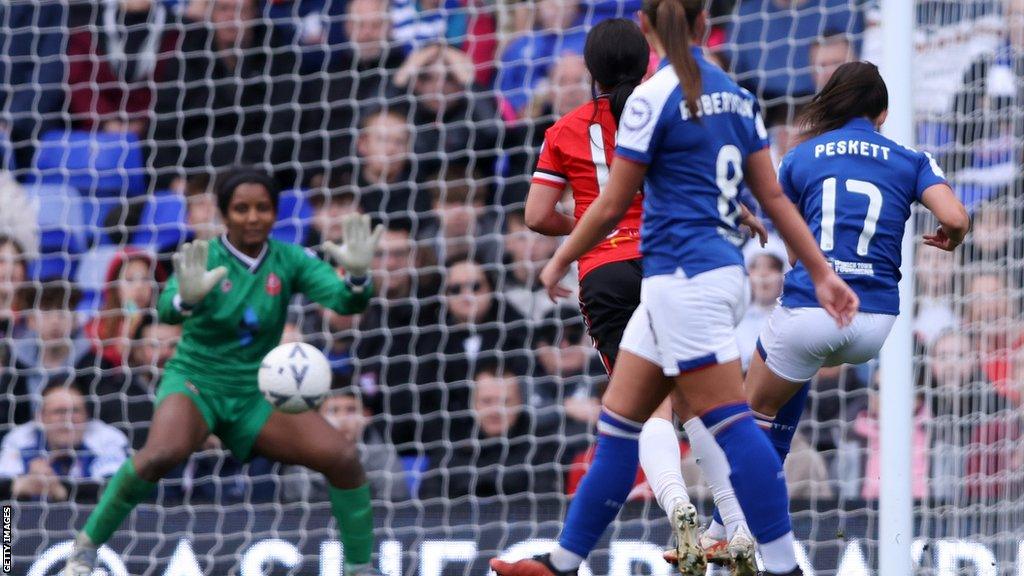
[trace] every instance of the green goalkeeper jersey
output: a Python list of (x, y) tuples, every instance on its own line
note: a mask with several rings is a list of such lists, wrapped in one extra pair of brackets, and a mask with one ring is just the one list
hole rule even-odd
[(186, 312), (179, 306), (177, 277), (170, 278), (159, 300), (158, 307), (160, 322), (183, 325), (183, 333), (175, 353), (166, 366), (167, 370), (185, 374), (196, 386), (225, 392), (251, 390), (257, 386), (257, 371), (262, 358), (280, 342), (291, 297), (298, 293), (341, 314), (355, 314), (364, 310), (372, 294), (372, 286), (368, 284), (361, 292), (351, 289), (332, 267), (299, 246), (270, 240), (257, 258), (251, 258), (235, 249), (223, 236), (209, 243), (208, 269), (224, 266), (229, 271), (224, 278), (203, 300)]

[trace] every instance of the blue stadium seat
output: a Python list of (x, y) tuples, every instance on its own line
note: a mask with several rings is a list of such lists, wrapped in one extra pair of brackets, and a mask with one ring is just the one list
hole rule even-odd
[(124, 205), (124, 199), (120, 197), (94, 197), (86, 196), (81, 199), (82, 212), (86, 235), (89, 245), (113, 245), (117, 243), (109, 236), (113, 229), (107, 227), (107, 218), (111, 211)]
[(81, 255), (77, 268), (75, 278), (77, 286), (82, 290), (82, 298), (78, 310), (89, 315), (98, 311), (102, 298), (102, 294), (106, 284), (106, 276), (110, 263), (122, 248), (106, 245), (93, 248)]
[(132, 243), (141, 246), (147, 246), (157, 252), (165, 252), (171, 250), (185, 240), (188, 234), (188, 228), (186, 222), (186, 203), (182, 195), (169, 191), (156, 193), (148, 199), (143, 208), (140, 221), (136, 232), (132, 237)]
[(282, 192), (279, 199), (277, 221), (271, 233), (271, 237), (279, 241), (299, 244), (303, 244), (306, 238), (309, 224), (313, 215), (313, 210), (307, 199), (307, 192), (303, 190), (288, 190)]
[(27, 193), (37, 207), (37, 219), (40, 231), (40, 258), (29, 265), (30, 276), (34, 279), (45, 280), (72, 277), (75, 260), (75, 256), (82, 253), (87, 246), (81, 199), (77, 190), (68, 186), (38, 184), (26, 188)]
[(133, 134), (74, 131), (67, 132), (54, 130), (43, 134), (40, 139), (34, 168), (28, 175), (29, 182), (69, 185), (78, 189), (83, 195), (102, 196), (132, 196), (142, 194), (146, 191), (143, 154), (141, 145)]

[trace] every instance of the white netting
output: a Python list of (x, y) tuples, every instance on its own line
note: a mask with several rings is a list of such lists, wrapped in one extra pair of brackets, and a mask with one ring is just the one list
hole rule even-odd
[[(151, 323), (153, 301), (174, 249), (189, 238), (212, 238), (221, 230), (210, 181), (226, 165), (251, 162), (271, 171), (284, 190), (274, 237), (310, 246), (340, 238), (340, 215), (361, 208), (389, 227), (375, 266), (380, 295), (359, 318), (338, 317), (304, 301), (294, 301), (286, 338), (309, 340), (329, 354), (340, 387), (352, 383), (370, 417), (347, 416), (348, 426), (364, 426), (365, 458), (375, 498), (381, 570), (388, 574), (481, 574), (492, 555), (540, 552), (556, 533), (570, 491), (586, 466), (597, 399), (606, 380), (575, 308), (552, 309), (535, 278), (558, 243), (528, 231), (520, 211), (545, 128), (590, 96), (580, 53), (588, 27), (604, 18), (634, 14), (638, 0), (545, 0), (515, 3), (480, 0), (135, 0), (120, 2), (10, 0), (0, 5), (0, 379), (0, 430), (4, 443), (2, 491), (13, 490), (14, 574), (52, 574), (95, 499), (98, 483), (77, 479), (43, 497), (23, 478), (37, 455), (60, 476), (109, 475), (112, 466), (43, 452), (32, 420), (47, 381), (74, 381), (89, 393), (87, 409), (97, 422), (85, 447), (116, 460), (145, 440), (154, 388), (177, 332)], [(916, 560), (923, 574), (1024, 575), (1024, 457), (1020, 405), (1024, 381), (1022, 184), (1024, 5), (1018, 0), (918, 0), (915, 70), (917, 145), (935, 155), (976, 219), (971, 240), (953, 257), (924, 247), (915, 262), (920, 412), (915, 431)], [(115, 536), (105, 557), (113, 574), (283, 573), (338, 575), (340, 554), (321, 478), (259, 460), (244, 466), (212, 444), (163, 482), (155, 501), (142, 505)], [(787, 469), (807, 574), (874, 574), (877, 534), (877, 401), (874, 365), (822, 371), (817, 380)], [(871, 0), (714, 0), (710, 52), (762, 100), (778, 156), (790, 143), (792, 119), (830, 69), (849, 58), (881, 59), (880, 25), (885, 16)], [(669, 573), (656, 554), (669, 532), (643, 487), (591, 560), (595, 573)], [(780, 280), (768, 265), (755, 280), (757, 302), (740, 329), (748, 352)], [(492, 408), (503, 401), (519, 415), (506, 431)], [(695, 495), (707, 497), (687, 460)], [(934, 225), (921, 214), (919, 230)]]

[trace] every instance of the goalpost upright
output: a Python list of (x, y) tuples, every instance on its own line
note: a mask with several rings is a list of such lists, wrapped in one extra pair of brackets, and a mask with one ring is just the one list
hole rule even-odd
[[(914, 288), (913, 266), (915, 229), (914, 218), (910, 218), (905, 232), (902, 249), (902, 279), (899, 286), (901, 305), (900, 314), (881, 354), (880, 432), (881, 436), (881, 478), (880, 482), (878, 575), (912, 574), (911, 547), (913, 539), (912, 458), (912, 431), (914, 412), (913, 342), (912, 323)], [(914, 0), (881, 0), (883, 56), (880, 68), (889, 90), (889, 115), (883, 130), (887, 136), (905, 145), (914, 145), (914, 135), (912, 62), (914, 46)]]

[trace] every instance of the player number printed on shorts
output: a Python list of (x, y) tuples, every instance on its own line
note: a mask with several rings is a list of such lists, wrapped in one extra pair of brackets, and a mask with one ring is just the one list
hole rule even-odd
[[(880, 189), (872, 183), (854, 179), (849, 179), (844, 182), (846, 190), (852, 193), (868, 196), (869, 202), (862, 229), (857, 246), (857, 254), (864, 257), (868, 254), (870, 242), (876, 231), (877, 224), (882, 210), (883, 200)], [(837, 198), (837, 181), (836, 177), (829, 177), (823, 183), (821, 231), (820, 248), (825, 252), (831, 251), (834, 247), (834, 232)]]

